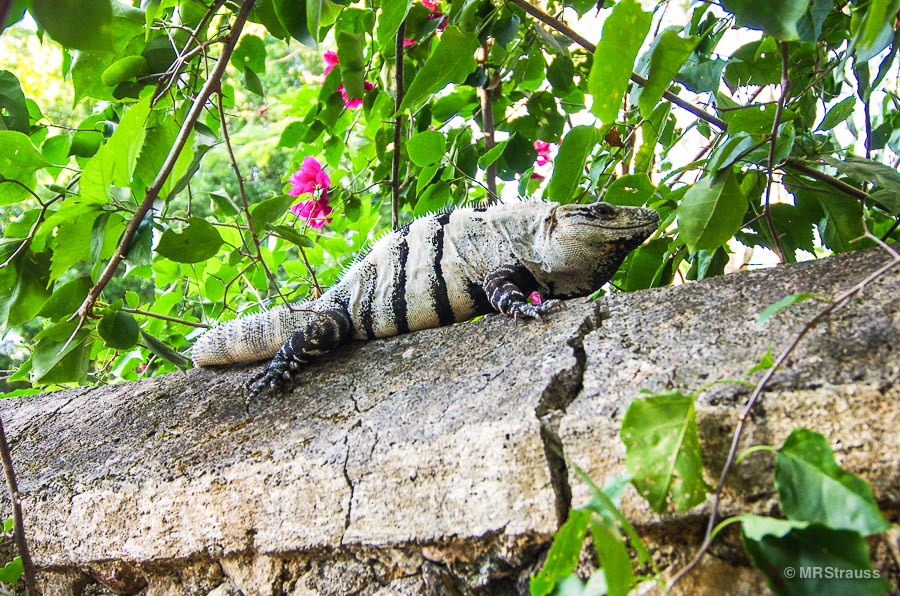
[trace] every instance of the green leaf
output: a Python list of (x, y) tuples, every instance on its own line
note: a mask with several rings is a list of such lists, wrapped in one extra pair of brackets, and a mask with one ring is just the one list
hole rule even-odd
[(10, 130), (0, 130), (0, 206), (19, 202), (33, 196), (26, 189), (33, 189), (36, 181), (36, 171), (49, 165), (27, 136), (21, 132)]
[(69, 48), (84, 50), (98, 50), (105, 51), (113, 49), (113, 7), (110, 0), (31, 0), (29, 11), (35, 19), (56, 41)]
[(37, 316), (45, 317), (55, 322), (62, 320), (73, 314), (84, 300), (93, 284), (90, 276), (82, 276), (71, 280), (57, 287), (38, 312)]
[(412, 0), (383, 0), (376, 29), (376, 39), (383, 52), (387, 55), (393, 55), (396, 34), (402, 21), (407, 15), (412, 4)]
[(174, 350), (158, 339), (141, 329), (140, 333), (149, 350), (161, 358), (181, 369), (187, 369), (192, 367), (191, 361), (178, 352)]
[(440, 182), (427, 187), (420, 197), (418, 197), (413, 212), (414, 217), (419, 217), (442, 210), (446, 207), (450, 199), (450, 188), (448, 182)]
[(367, 64), (364, 53), (367, 32), (371, 30), (375, 17), (373, 11), (354, 8), (347, 8), (340, 14), (335, 25), (335, 36), (337, 44), (337, 52), (340, 63), (341, 81), (344, 87), (348, 98), (362, 98), (365, 93), (364, 83)]
[(686, 39), (679, 36), (676, 28), (669, 27), (656, 38), (650, 51), (648, 82), (641, 90), (639, 94), (638, 104), (642, 115), (646, 118), (650, 116), (661, 99), (664, 92), (678, 73), (685, 61), (691, 54), (700, 38), (692, 38)]
[(614, 500), (620, 500), (627, 482), (631, 482), (631, 478), (627, 476), (616, 478), (606, 484), (602, 490), (575, 464), (574, 469), (577, 476), (587, 485), (592, 497), (590, 502), (582, 509), (594, 512), (608, 522), (614, 524), (625, 532), (637, 556), (638, 564), (655, 569), (655, 564), (646, 546), (631, 523), (619, 510)]
[(772, 317), (783, 310), (796, 303), (810, 299), (821, 299), (820, 295), (809, 293), (796, 293), (788, 295), (769, 306), (761, 312), (756, 321), (757, 325), (763, 325)]
[(306, 0), (307, 4), (307, 24), (309, 30), (315, 39), (320, 42), (323, 41), (329, 29), (345, 10), (340, 4), (327, 0)]
[(491, 150), (485, 152), (478, 160), (479, 167), (485, 169), (497, 160), (503, 152), (510, 139), (506, 139), (495, 144)]
[(446, 148), (446, 137), (438, 131), (426, 130), (412, 136), (409, 140), (407, 146), (410, 159), (414, 164), (421, 167), (430, 165), (439, 161), (444, 155)]
[(239, 72), (247, 66), (255, 72), (266, 73), (266, 48), (265, 43), (262, 38), (254, 35), (244, 35), (241, 38), (231, 57), (231, 63)]
[(587, 160), (600, 138), (599, 131), (592, 125), (581, 125), (571, 128), (563, 139), (554, 163), (554, 168), (546, 192), (549, 200), (564, 203), (571, 201), (579, 183), (583, 179), (585, 165)]
[(253, 206), (250, 211), (253, 224), (254, 231), (258, 233), (268, 225), (280, 219), (284, 214), (288, 212), (292, 203), (300, 199), (287, 195), (281, 195), (265, 200)]
[(449, 25), (443, 33), (437, 46), (410, 84), (398, 111), (403, 112), (407, 110), (415, 112), (428, 97), (444, 88), (450, 82), (462, 83), (476, 67), (475, 54), (480, 45), (477, 34), (462, 31), (454, 25)]
[(26, 134), (29, 132), (29, 122), (28, 111), (24, 94), (17, 78), (11, 71), (0, 70), (0, 128), (16, 131)]
[(680, 512), (703, 502), (707, 489), (702, 476), (702, 465), (693, 396), (687, 396), (674, 391), (634, 400), (629, 407), (622, 422), (621, 437), (627, 448), (625, 464), (638, 492), (647, 499), (652, 509), (658, 513), (664, 512), (669, 502)]
[(307, 46), (317, 48), (317, 42), (309, 31), (307, 21), (307, 3), (303, 0), (272, 0), (275, 14), (283, 27), (293, 38)]
[(156, 248), (157, 253), (173, 261), (180, 263), (196, 263), (209, 259), (217, 254), (223, 242), (217, 229), (203, 218), (193, 217), (188, 219), (188, 226), (180, 234), (169, 228), (164, 232)]
[(131, 105), (122, 118), (111, 137), (86, 164), (80, 180), (80, 186), (83, 198), (85, 203), (106, 204), (110, 199), (111, 186), (127, 187), (131, 185), (136, 165), (148, 131), (146, 124), (151, 110), (151, 94), (140, 101)]
[(798, 22), (805, 14), (809, 5), (809, 0), (722, 0), (721, 6), (734, 14), (738, 25), (744, 27), (761, 30), (767, 34), (779, 40), (788, 41), (800, 39), (797, 27)]
[(714, 249), (724, 244), (742, 227), (747, 205), (747, 199), (743, 194), (732, 171), (730, 170), (716, 178), (708, 177), (702, 179), (688, 189), (677, 209), (679, 236), (684, 239), (691, 253), (703, 249)]
[(89, 339), (91, 331), (85, 326), (73, 336), (78, 323), (74, 321), (62, 321), (44, 330), (37, 336), (39, 340), (33, 351), (31, 360), (33, 382), (46, 384), (83, 381), (86, 375), (91, 343)]
[(531, 576), (529, 586), (531, 596), (544, 596), (552, 592), (558, 580), (571, 574), (577, 565), (583, 545), (591, 515), (589, 511), (575, 509), (570, 511), (568, 519), (555, 535), (544, 565), (538, 573)]
[(791, 519), (825, 525), (833, 529), (851, 530), (864, 535), (870, 535), (887, 530), (890, 526), (881, 513), (868, 483), (839, 466), (825, 436), (807, 429), (794, 429), (780, 449), (776, 452), (775, 485), (779, 495), (781, 510)]
[(834, 167), (841, 173), (856, 179), (872, 182), (879, 187), (900, 195), (900, 173), (895, 169), (875, 161), (851, 155), (841, 160), (828, 156), (823, 158), (825, 162)]
[(9, 267), (0, 270), (0, 287), (4, 287), (4, 292), (0, 296), (0, 331), (19, 325), (32, 319), (40, 310), (50, 294), (48, 289), (49, 281), (50, 252), (36, 253), (27, 248), (19, 254)]
[(591, 528), (594, 547), (597, 553), (598, 563), (602, 570), (606, 580), (607, 589), (606, 596), (627, 596), (634, 582), (634, 572), (625, 542), (617, 529), (609, 523), (591, 520)]
[(314, 243), (310, 238), (298, 232), (291, 226), (266, 224), (266, 228), (302, 248), (314, 248)]
[(649, 30), (652, 18), (651, 13), (644, 12), (636, 0), (622, 0), (614, 8), (604, 24), (602, 37), (597, 45), (587, 84), (588, 91), (593, 97), (592, 111), (605, 127), (615, 121), (623, 100), (638, 52)]
[(498, 170), (498, 175), (501, 179), (508, 180), (514, 179), (516, 175), (532, 167), (537, 157), (537, 151), (534, 149), (533, 142), (528, 140), (522, 133), (516, 132), (507, 140), (506, 146), (497, 162)]
[(142, 56), (131, 55), (117, 60), (104, 70), (101, 75), (101, 81), (108, 86), (115, 86), (121, 83), (150, 72), (147, 60)]
[(710, 156), (707, 165), (707, 171), (716, 173), (721, 170), (729, 167), (748, 153), (756, 146), (757, 142), (746, 132), (742, 131), (728, 136), (727, 140), (714, 151)]
[(127, 350), (133, 347), (137, 343), (139, 332), (139, 328), (132, 315), (117, 309), (107, 311), (100, 320), (97, 329), (100, 336), (110, 348), (121, 350)]
[(809, 596), (879, 595), (890, 589), (890, 584), (878, 576), (878, 572), (871, 567), (868, 546), (864, 538), (857, 533), (801, 522), (782, 520), (744, 514), (741, 518), (742, 526), (742, 542), (754, 566), (765, 575), (770, 588), (778, 595)]
[(638, 174), (627, 174), (618, 178), (610, 184), (603, 198), (603, 201), (618, 205), (637, 206), (641, 206), (647, 203), (653, 196), (656, 190), (647, 174), (640, 173)]
[(257, 74), (250, 68), (245, 66), (242, 70), (241, 84), (247, 90), (264, 98), (265, 94), (262, 82)]
[(886, 43), (892, 36), (893, 23), (898, 7), (898, 0), (871, 0), (857, 9), (857, 11), (865, 11), (857, 31), (856, 40), (858, 44), (856, 55), (857, 60), (865, 61), (880, 52)]
[(844, 122), (851, 116), (854, 110), (856, 102), (856, 97), (852, 95), (831, 107), (825, 115), (822, 121), (815, 130), (819, 131), (827, 131)]
[(16, 584), (24, 572), (23, 564), (20, 556), (17, 556), (5, 564), (0, 570), (0, 582), (7, 584)]

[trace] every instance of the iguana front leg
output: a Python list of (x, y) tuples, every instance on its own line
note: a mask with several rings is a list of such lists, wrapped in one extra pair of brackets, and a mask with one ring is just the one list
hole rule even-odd
[(545, 313), (559, 305), (559, 300), (548, 300), (536, 305), (529, 302), (523, 290), (532, 291), (537, 285), (532, 275), (524, 266), (517, 264), (509, 264), (500, 267), (487, 275), (483, 283), (483, 288), (492, 307), (502, 313), (513, 317), (515, 321), (519, 316), (538, 319)]
[(347, 309), (339, 307), (315, 313), (303, 327), (294, 331), (290, 339), (276, 354), (265, 370), (252, 379), (247, 401), (248, 406), (258, 396), (273, 393), (279, 393), (292, 388), (297, 382), (298, 374), (303, 365), (332, 350), (351, 338), (351, 320)]

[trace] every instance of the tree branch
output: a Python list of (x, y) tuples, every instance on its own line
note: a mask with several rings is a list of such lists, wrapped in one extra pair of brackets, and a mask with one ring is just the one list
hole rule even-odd
[[(525, 0), (508, 0), (531, 15), (564, 35), (593, 54), (596, 50), (596, 45), (590, 42), (561, 21), (544, 12)], [(728, 126), (727, 122), (682, 99), (666, 89), (663, 94), (663, 98), (702, 119), (716, 126), (722, 130), (726, 130)], [(635, 73), (631, 73), (630, 80), (644, 88), (647, 84), (647, 79)]]
[[(481, 104), (482, 126), (485, 144), (485, 154), (495, 147), (495, 127), (493, 109), (493, 91), (500, 79), (488, 74), (486, 84), (478, 88), (478, 92)], [(486, 168), (486, 185), (488, 192), (487, 204), (493, 204), (498, 202), (496, 179), (497, 175), (496, 160)], [(478, 60), (483, 67), (487, 60), (489, 49), (488, 41), (484, 41), (479, 52)]]
[(849, 184), (816, 169), (799, 160), (793, 159), (789, 159), (783, 164), (786, 167), (806, 175), (814, 179), (825, 183), (853, 197), (862, 201), (870, 200), (871, 198), (869, 194)]
[(0, 458), (2, 462), (4, 473), (12, 507), (14, 527), (14, 537), (22, 564), (27, 596), (32, 596), (36, 594), (34, 582), (34, 567), (27, 544), (23, 521), (20, 496), (15, 476), (9, 448), (2, 422), (0, 419)]
[(778, 130), (780, 126), (784, 108), (790, 85), (790, 80), (788, 74), (788, 61), (789, 55), (787, 42), (781, 42), (781, 93), (777, 104), (769, 140), (769, 147), (767, 163), (767, 179), (764, 203), (764, 211), (765, 219), (777, 253), (781, 262), (785, 261), (784, 252), (771, 214), (770, 205), (771, 191), (773, 184), (775, 161), (775, 156), (778, 138)]
[(392, 200), (391, 208), (392, 218), (392, 230), (398, 230), (399, 224), (400, 182), (399, 178), (402, 136), (403, 115), (399, 111), (404, 95), (404, 44), (406, 25), (405, 18), (401, 23), (396, 34), (395, 49), (395, 83), (396, 87), (395, 104), (396, 115), (394, 125), (394, 150), (392, 160), (392, 171), (391, 178)]
[(234, 22), (231, 32), (209, 77), (194, 101), (164, 162), (156, 178), (146, 192), (144, 199), (129, 222), (111, 258), (77, 311), (69, 320), (78, 317), (83, 322), (90, 317), (94, 317), (93, 308), (102, 291), (112, 278), (118, 265), (123, 261), (140, 224), (155, 202), (163, 185), (170, 174), (192, 130), (213, 90), (217, 88), (237, 42), (241, 31), (255, 3), (255, 0), (245, 0)]

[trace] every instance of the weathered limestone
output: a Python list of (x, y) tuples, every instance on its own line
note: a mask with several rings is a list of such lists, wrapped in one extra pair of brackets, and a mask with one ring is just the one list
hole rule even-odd
[[(886, 260), (884, 253), (873, 251), (811, 263), (725, 277), (690, 285), (611, 297), (596, 303), (575, 302), (542, 322), (513, 323), (502, 317), (348, 347), (307, 370), (307, 381), (292, 394), (256, 404), (247, 416), (241, 388), (251, 369), (196, 370), (114, 387), (84, 388), (0, 402), (23, 497), (27, 530), (44, 594), (492, 594), (522, 594), (569, 503), (584, 503), (587, 493), (566, 463), (576, 463), (600, 484), (624, 472), (618, 429), (627, 405), (643, 389), (692, 391), (713, 380), (740, 376), (770, 348), (777, 354), (821, 305), (804, 301), (759, 327), (757, 313), (786, 294), (802, 291), (834, 296)], [(900, 271), (894, 270), (805, 340), (755, 412), (744, 443), (780, 444), (794, 426), (807, 426), (829, 436), (842, 464), (869, 480), (892, 522), (900, 504), (900, 388), (900, 300)], [(689, 558), (702, 536), (704, 509), (657, 517), (631, 489), (622, 505), (664, 567)], [(758, 593), (764, 589), (731, 532), (718, 543), (702, 567), (682, 584), (685, 593)], [(702, 394), (698, 403), (701, 438), (711, 483), (719, 473), (747, 387), (720, 385)], [(758, 454), (735, 470), (723, 510), (776, 513), (769, 456)], [(897, 537), (873, 540), (873, 555), (882, 572), (896, 578)]]

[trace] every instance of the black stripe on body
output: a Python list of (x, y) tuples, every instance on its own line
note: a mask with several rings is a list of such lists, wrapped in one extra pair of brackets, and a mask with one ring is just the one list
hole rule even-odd
[(474, 305), (476, 315), (481, 315), (491, 313), (495, 310), (491, 304), (485, 291), (482, 284), (470, 281), (467, 285), (466, 290), (469, 297)]
[(391, 299), (391, 303), (397, 334), (407, 333), (410, 331), (407, 315), (406, 284), (407, 286), (407, 262), (409, 255), (409, 248), (406, 236), (410, 230), (408, 226), (398, 231), (400, 238), (397, 255), (397, 271)]
[(450, 217), (450, 212), (437, 216), (436, 221), (439, 226), (435, 233), (434, 244), (435, 248), (434, 259), (434, 268), (435, 278), (433, 290), (433, 300), (435, 311), (441, 326), (449, 325), (456, 321), (450, 301), (446, 281), (443, 273), (441, 261), (443, 257), (444, 247), (444, 228), (449, 223)]
[(364, 300), (360, 306), (360, 323), (362, 327), (362, 331), (367, 339), (374, 339), (376, 335), (374, 323), (373, 303), (374, 301), (377, 282), (377, 273), (375, 265), (368, 261), (364, 263), (357, 282), (365, 288)]

